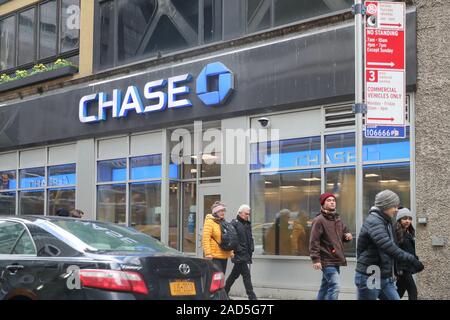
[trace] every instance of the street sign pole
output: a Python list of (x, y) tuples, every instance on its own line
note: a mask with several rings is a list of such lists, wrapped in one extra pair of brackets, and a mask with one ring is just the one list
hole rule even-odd
[(355, 208), (356, 218), (356, 233), (358, 236), (362, 225), (363, 215), (363, 207), (362, 203), (363, 199), (363, 174), (362, 159), (363, 137), (363, 115), (365, 112), (365, 106), (363, 103), (363, 76), (364, 72), (363, 57), (364, 40), (363, 35), (363, 18), (365, 11), (362, 0), (355, 0), (353, 9), (355, 14), (355, 85), (355, 102), (354, 109), (356, 120), (356, 130), (355, 134), (356, 138), (355, 144), (356, 158), (356, 179), (355, 183), (356, 187), (356, 204)]

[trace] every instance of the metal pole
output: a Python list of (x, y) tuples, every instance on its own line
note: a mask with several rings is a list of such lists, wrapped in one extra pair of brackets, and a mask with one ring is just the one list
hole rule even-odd
[(364, 43), (363, 34), (363, 23), (362, 0), (355, 0), (355, 81), (355, 105), (356, 127), (356, 151), (356, 215), (356, 232), (358, 236), (362, 224), (363, 212), (363, 177), (362, 158), (363, 136), (362, 130), (363, 130), (363, 90), (363, 73), (364, 69), (363, 62), (363, 47)]

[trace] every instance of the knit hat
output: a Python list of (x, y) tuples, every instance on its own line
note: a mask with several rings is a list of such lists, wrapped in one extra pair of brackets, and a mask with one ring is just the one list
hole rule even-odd
[(403, 209), (399, 209), (397, 214), (396, 219), (398, 221), (405, 217), (411, 217), (414, 222), (415, 218), (415, 214), (411, 212), (408, 208), (401, 208)]
[(382, 211), (384, 211), (390, 208), (399, 206), (400, 202), (399, 196), (397, 194), (390, 190), (383, 190), (376, 195), (374, 205), (380, 209)]
[(333, 197), (336, 201), (336, 198), (334, 194), (330, 193), (323, 193), (320, 197), (320, 202), (321, 206), (323, 206), (326, 200), (327, 199), (331, 197)]

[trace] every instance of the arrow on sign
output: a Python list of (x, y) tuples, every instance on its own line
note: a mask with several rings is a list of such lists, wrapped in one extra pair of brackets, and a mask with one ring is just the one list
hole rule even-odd
[(387, 66), (394, 67), (395, 65), (395, 63), (391, 62), (386, 63), (384, 62), (367, 62), (367, 65), (371, 65), (376, 66), (374, 65), (383, 66)]
[(380, 23), (381, 26), (389, 26), (400, 27), (403, 25), (400, 23), (394, 24)]
[(368, 120), (375, 120), (390, 121), (394, 121), (394, 118), (392, 117), (390, 118), (368, 118)]

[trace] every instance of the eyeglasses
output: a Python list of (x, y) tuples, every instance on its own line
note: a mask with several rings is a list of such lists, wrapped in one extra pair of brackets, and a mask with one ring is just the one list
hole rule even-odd
[(402, 220), (408, 220), (412, 221), (413, 220), (412, 217), (403, 217)]

